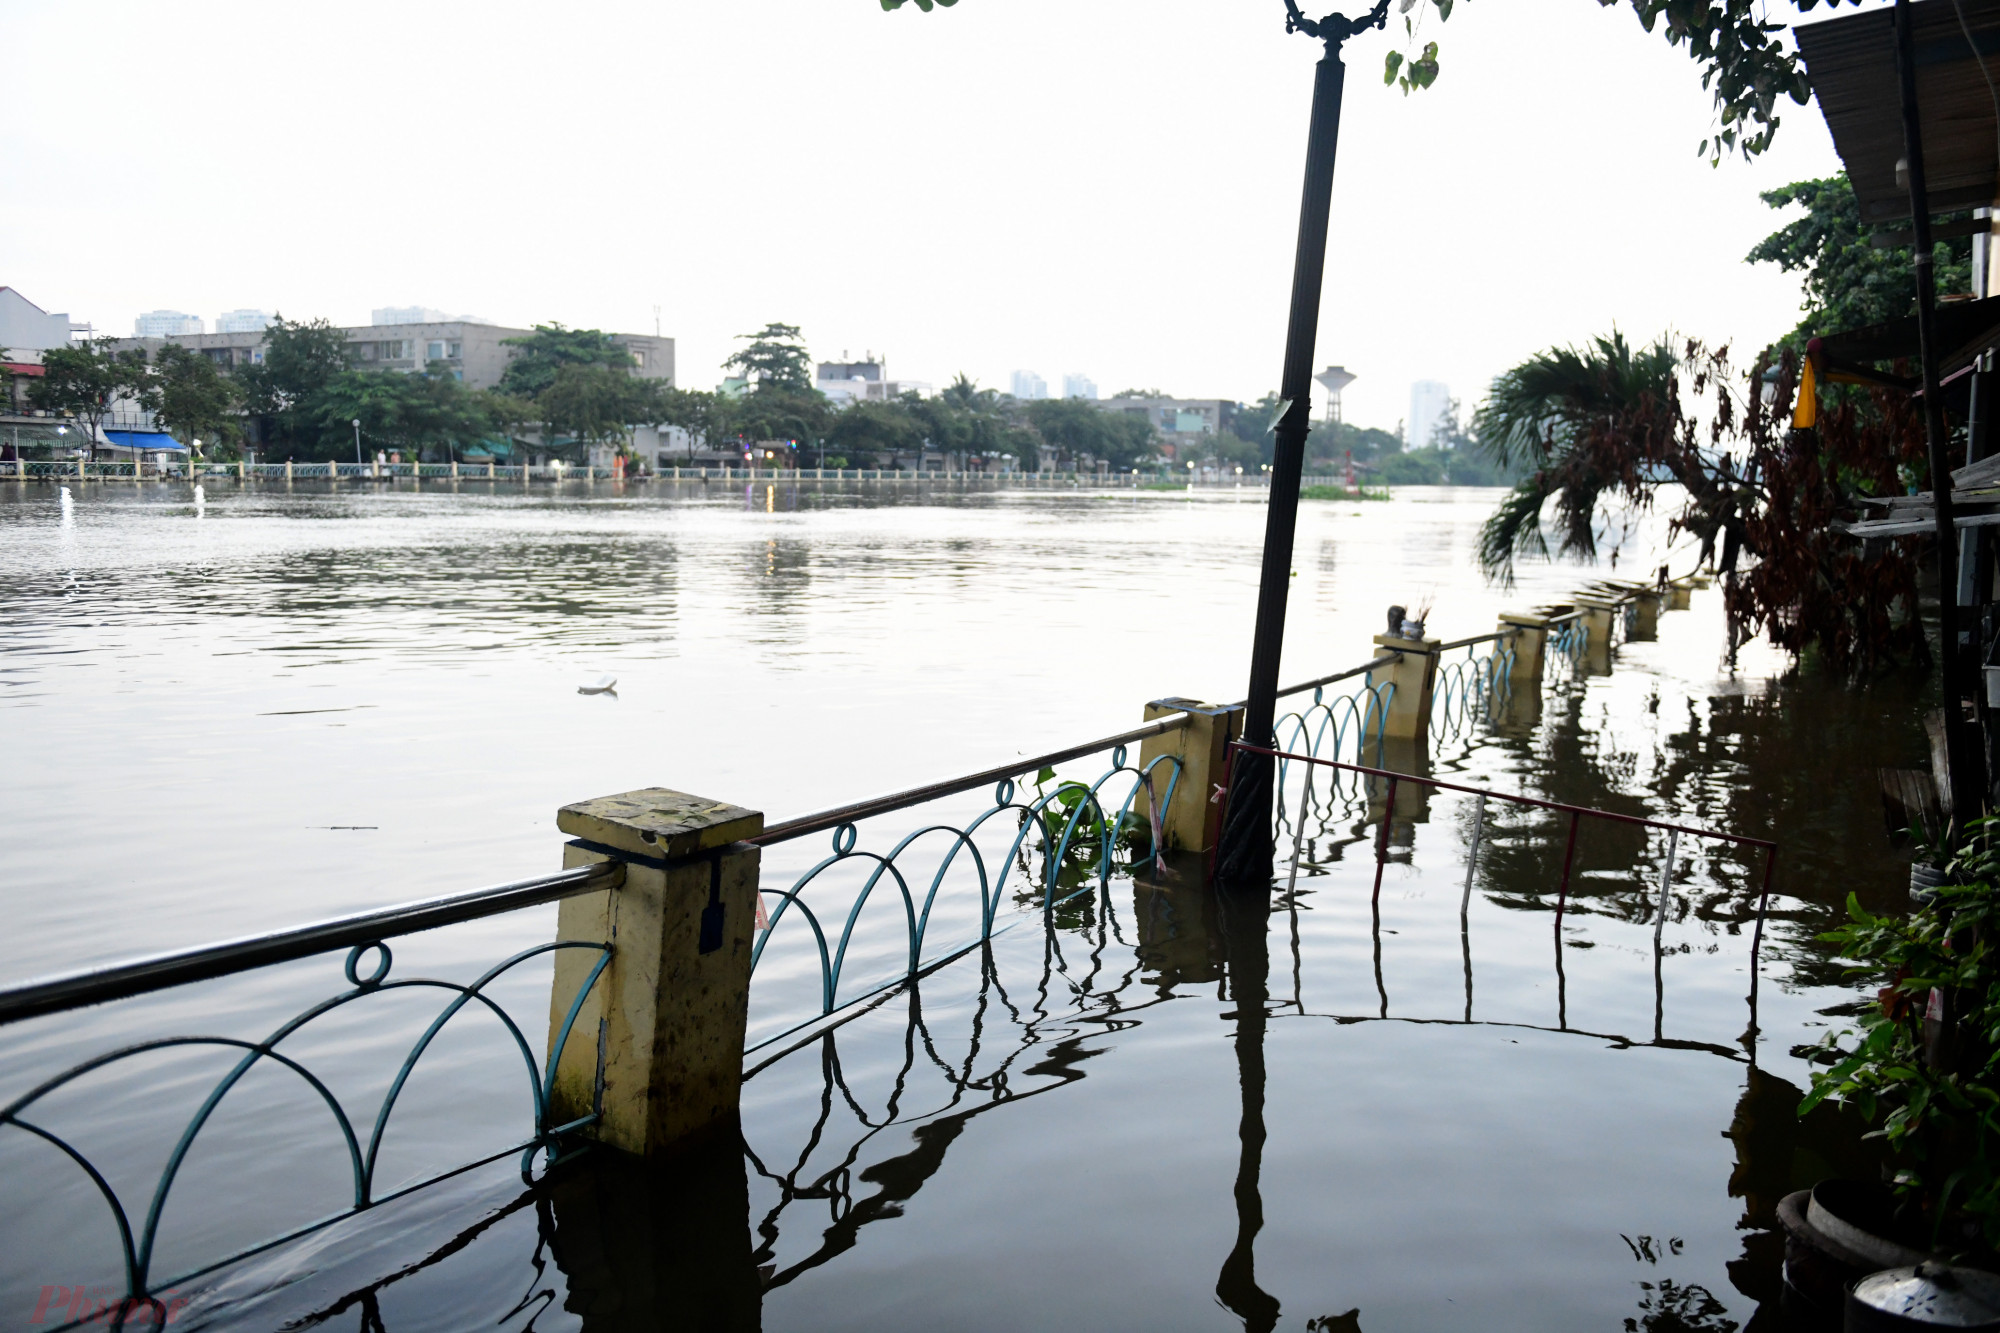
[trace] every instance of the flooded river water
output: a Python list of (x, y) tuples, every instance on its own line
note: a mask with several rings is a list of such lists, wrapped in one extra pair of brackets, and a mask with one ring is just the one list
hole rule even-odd
[[(1774, 840), (1781, 847), (1755, 1023), (1746, 1003), (1759, 859), (1685, 849), (1657, 953), (1653, 912), (1662, 839), (1585, 829), (1557, 930), (1558, 817), (1496, 821), (1461, 919), (1473, 799), (1451, 793), (1400, 801), (1378, 895), (1371, 803), (1353, 790), (1310, 822), (1297, 886), (1253, 919), (1204, 894), (1197, 866), (1069, 905), (1045, 933), (1037, 900), (1011, 901), (995, 942), (752, 1077), (742, 1113), (746, 1148), (651, 1173), (590, 1156), (528, 1188), (508, 1159), (185, 1285), (180, 1327), (377, 1329), (881, 1328), (1728, 1329), (1775, 1327), (1775, 1201), (1851, 1154), (1851, 1128), (1794, 1116), (1809, 1044), (1858, 999), (1815, 936), (1853, 891), (1875, 907), (1900, 904), (1904, 862), (1885, 840), (1873, 769), (1922, 763), (1918, 697), (1895, 682), (1849, 692), (1754, 644), (1728, 665), (1719, 591), (1708, 590), (1600, 677), (1554, 672), (1536, 699), (1440, 739), (1430, 762), (1451, 781)], [(68, 509), (50, 486), (0, 488), (0, 808), (7, 823), (0, 982), (546, 872), (560, 865), (559, 805), (643, 786), (671, 786), (788, 817), (1137, 726), (1148, 699), (1241, 697), (1264, 516), (1260, 491), (965, 494), (944, 485), (404, 488), (400, 491), (88, 487)], [(1456, 639), (1575, 588), (1594, 571), (1529, 565), (1512, 591), (1488, 586), (1472, 558), (1494, 491), (1411, 489), (1389, 503), (1303, 506), (1284, 677), (1296, 680), (1367, 662), (1386, 604), (1432, 605), (1431, 632)], [(161, 1279), (340, 1206), (347, 1157), (295, 1085), (252, 1079), (227, 1102), (181, 1166), (152, 1269)], [(189, 1031), (253, 1039), (341, 985), (339, 955), (0, 1030), (0, 1102), (115, 1044)], [(53, 1288), (116, 1292), (118, 1237), (90, 1183), (40, 1139), (0, 1126), (0, 1325), (46, 1322)], [(413, 1082), (384, 1147), (384, 1181), (410, 1180), (522, 1137), (519, 1066), (475, 1023), (450, 1030)], [(141, 1199), (218, 1069), (214, 1053), (168, 1050), (69, 1089), (48, 1111), (119, 1191)], [(312, 1051), (338, 1097), (377, 1098), (434, 1003), (327, 1028)], [(553, 935), (552, 907), (401, 940), (396, 973), (471, 976)], [(777, 945), (753, 989), (752, 1040), (797, 1021), (800, 969)], [(538, 1047), (549, 981), (528, 967), (497, 990)], [(786, 882), (826, 852), (821, 837), (769, 850), (765, 883)], [(1621, 550), (1626, 575), (1661, 563), (1645, 522)], [(969, 795), (922, 817), (955, 820), (984, 807)], [(917, 827), (912, 811), (867, 836)]]

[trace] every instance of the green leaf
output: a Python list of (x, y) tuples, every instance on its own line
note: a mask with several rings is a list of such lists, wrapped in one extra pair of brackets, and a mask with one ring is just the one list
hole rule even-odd
[(1404, 58), (1401, 52), (1390, 51), (1385, 59), (1384, 85), (1391, 85), (1396, 82), (1398, 71)]
[(1054, 779), (1055, 775), (1053, 768), (1044, 766), (1035, 777), (1035, 785), (1040, 786)]
[(1434, 0), (1441, 20), (1448, 20), (1451, 14), (1455, 0)]

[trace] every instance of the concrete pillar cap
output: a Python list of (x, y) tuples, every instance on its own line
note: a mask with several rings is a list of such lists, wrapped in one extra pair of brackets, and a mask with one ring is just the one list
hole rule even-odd
[(570, 804), (558, 810), (557, 824), (560, 831), (634, 855), (673, 860), (728, 846), (763, 832), (764, 813), (670, 789), (650, 788)]
[(1157, 709), (1207, 715), (1218, 715), (1234, 711), (1242, 711), (1242, 705), (1215, 705), (1192, 699), (1176, 697), (1152, 700), (1148, 706)]
[(1435, 654), (1442, 645), (1442, 639), (1413, 640), (1385, 634), (1373, 635), (1373, 641), (1376, 645), (1400, 651), (1427, 654)]

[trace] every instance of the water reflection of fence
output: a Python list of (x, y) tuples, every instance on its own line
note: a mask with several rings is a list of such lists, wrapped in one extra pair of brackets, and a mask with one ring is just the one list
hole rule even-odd
[[(1667, 834), (1667, 852), (1660, 865), (1653, 937), (1656, 987), (1673, 878), (1683, 837), (1760, 850), (1764, 853), (1749, 959), (1751, 1026), (1755, 1026), (1762, 939), (1768, 913), (1777, 846), (1767, 840), (1487, 789), (1382, 768), (1235, 742), (1231, 747), (1328, 770), (1337, 784), (1342, 773), (1380, 787), (1381, 816), (1376, 838), (1371, 907), (1378, 907), (1400, 788), (1406, 784), (1477, 797), (1459, 913), (1464, 930), (1491, 802), (1567, 815), (1553, 924), (1560, 1024), (1566, 1027), (1566, 977), (1563, 970), (1562, 927), (1569, 903), (1579, 830), (1585, 818)], [(1304, 818), (1296, 820), (1286, 893), (1295, 893), (1303, 856)], [(1467, 1007), (1470, 1019), (1470, 937), (1466, 942)], [(1305, 800), (1309, 802), (1312, 784), (1309, 778)], [(1386, 1017), (1386, 991), (1382, 998)]]
[[(855, 1243), (862, 1226), (896, 1216), (896, 1206), (914, 1195), (942, 1166), (949, 1141), (974, 1118), (1056, 1091), (1084, 1078), (1079, 1048), (1087, 1035), (1160, 1001), (1151, 998), (1132, 1004), (1124, 996), (1142, 971), (1135, 958), (1108, 987), (1098, 984), (1108, 943), (1127, 945), (1108, 889), (1091, 886), (1100, 908), (1091, 926), (1066, 931), (1051, 919), (1042, 923), (1046, 938), (1038, 976), (1018, 983), (1031, 995), (1015, 998), (989, 945), (980, 946), (978, 981), (959, 1058), (947, 1058), (925, 1018), (923, 989), (915, 982), (902, 993), (907, 1009), (900, 1059), (876, 1114), (863, 1107), (865, 1095), (850, 1085), (840, 1057), (838, 1031), (825, 1032), (806, 1045), (817, 1045), (821, 1087), (817, 1115), (803, 1134), (789, 1135), (779, 1143), (747, 1141), (743, 1148), (748, 1168), (774, 1192), (775, 1200), (753, 1223), (757, 1265), (773, 1264), (764, 1281), (766, 1289), (785, 1285)], [(878, 1185), (874, 1202), (854, 1199), (855, 1166), (868, 1145), (895, 1127), (933, 1126), (892, 1170), (874, 1167), (863, 1174)], [(780, 1266), (773, 1265), (789, 1212), (802, 1205), (813, 1205), (819, 1238), (809, 1254)], [(1065, 935), (1081, 936), (1089, 966), (1074, 973), (1063, 948)], [(764, 1075), (778, 1062), (774, 1058), (746, 1072), (746, 1078)], [(920, 1077), (937, 1088), (937, 1095), (922, 1098)]]
[[(1011, 983), (1016, 990), (1032, 987), (1034, 1003), (1017, 1003), (990, 947), (983, 950), (968, 1043), (959, 1059), (947, 1059), (924, 1013), (924, 995), (915, 983), (908, 988), (900, 1057), (884, 1088), (857, 1089), (842, 1062), (836, 1031), (819, 1034), (817, 1114), (808, 1126), (791, 1128), (776, 1144), (760, 1140), (745, 1144), (749, 1168), (776, 1197), (751, 1223), (766, 1289), (786, 1285), (856, 1244), (864, 1227), (902, 1215), (903, 1206), (942, 1169), (949, 1145), (972, 1118), (1070, 1086), (1088, 1076), (1089, 1035), (1123, 1030), (1185, 983), (1219, 983), (1239, 1025), (1268, 1010), (1268, 1017), (1329, 1018), (1343, 1025), (1377, 1022), (1490, 1027), (1574, 1036), (1615, 1045), (1701, 1052), (1739, 1063), (1749, 1058), (1743, 1049), (1718, 1041), (1665, 1035), (1659, 945), (1681, 837), (1709, 839), (1765, 852), (1757, 935), (1752, 941), (1751, 1028), (1756, 1026), (1756, 959), (1775, 848), (1768, 841), (1437, 781), (1436, 788), (1476, 796), (1475, 839), (1485, 826), (1489, 799), (1663, 832), (1669, 837), (1654, 928), (1654, 1030), (1650, 1038), (1570, 1023), (1561, 935), (1574, 842), (1565, 844), (1565, 866), (1554, 918), (1557, 1013), (1553, 1024), (1510, 1019), (1473, 1019), (1473, 960), (1467, 919), (1480, 848), (1471, 849), (1459, 912), (1465, 983), (1464, 1017), (1392, 1015), (1383, 974), (1383, 936), (1379, 906), (1371, 900), (1378, 1013), (1318, 1013), (1305, 1002), (1296, 877), (1275, 906), (1290, 915), (1292, 998), (1259, 998), (1255, 968), (1232, 953), (1239, 943), (1202, 914), (1205, 889), (1157, 884), (1142, 869), (1127, 881), (1139, 916), (1129, 939), (1110, 883), (1090, 886), (1098, 910), (1086, 924), (1068, 926), (1047, 915), (1039, 922), (1044, 938), (1038, 974)], [(1410, 775), (1304, 755), (1264, 752), (1376, 786), (1382, 832), (1396, 820), (1394, 796), (1380, 791), (1387, 783), (1419, 781)], [(1149, 943), (1143, 904), (1175, 891), (1184, 896), (1178, 913), (1168, 912), (1170, 940)], [(898, 1156), (863, 1165), (863, 1153), (893, 1128), (927, 1126)], [(788, 1220), (799, 1208), (808, 1207), (803, 1251), (780, 1256)], [(1134, 1003), (1126, 995), (1147, 970), (1161, 989)], [(1085, 946), (1087, 967), (1074, 968), (1064, 953), (1066, 938)], [(1130, 950), (1129, 961), (1111, 960), (1111, 984), (1101, 983), (1113, 942)], [(911, 1098), (923, 1078), (938, 1087), (936, 1096)], [(857, 1178), (876, 1187), (868, 1197), (856, 1197)], [(877, 1029), (877, 1048), (896, 1039)], [(751, 1072), (766, 1076), (780, 1056)], [(809, 1059), (809, 1042), (795, 1049)]]

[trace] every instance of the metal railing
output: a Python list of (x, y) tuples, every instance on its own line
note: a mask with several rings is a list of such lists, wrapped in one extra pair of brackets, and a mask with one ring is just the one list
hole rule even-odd
[[(192, 467), (180, 459), (164, 465), (145, 464), (145, 477), (186, 480), (210, 477), (267, 480), (389, 479), (522, 480), (726, 481), (803, 482), (919, 481), (961, 484), (983, 483), (1030, 488), (1058, 486), (1156, 490), (1263, 489), (1269, 484), (1264, 474), (1186, 476), (1137, 472), (1101, 472), (1072, 470), (1020, 471), (872, 468), (775, 468), (665, 465), (621, 472), (611, 467), (567, 464), (530, 466), (469, 461), (434, 463), (315, 462), (269, 463), (198, 461)], [(62, 478), (100, 480), (133, 479), (135, 464), (101, 459), (80, 473), (78, 460), (72, 459), (0, 460), (0, 479)], [(1303, 476), (1301, 486), (1342, 486), (1345, 480), (1337, 476)]]
[(1590, 630), (1582, 618), (1582, 610), (1552, 618), (1545, 648), (1545, 669), (1550, 672), (1565, 670), (1574, 673), (1579, 670), (1589, 646)]
[[(751, 1054), (812, 1028), (823, 1030), (859, 1013), (868, 1002), (962, 956), (992, 939), (1010, 873), (1033, 881), (1045, 921), (1073, 899), (1107, 889), (1113, 873), (1157, 864), (1164, 849), (1161, 820), (1182, 778), (1179, 758), (1164, 754), (1141, 766), (1127, 761), (1129, 744), (1186, 726), (1187, 714), (1177, 714), (1126, 733), (987, 771), (785, 822), (752, 840), (765, 846), (832, 829), (831, 850), (785, 888), (760, 888), (760, 921), (751, 964), (753, 978), (778, 927), (794, 912), (805, 922), (818, 972), (818, 1011), (748, 1045)], [(841, 984), (864, 908), (886, 881), (906, 932), (898, 968), (849, 995), (841, 995)], [(856, 821), (969, 791), (992, 783), (991, 805), (963, 824), (930, 823), (906, 834), (883, 853), (862, 848)], [(926, 957), (924, 950), (940, 895), (956, 867), (978, 894), (976, 933)], [(834, 882), (846, 866), (860, 870), (861, 881), (850, 899), (834, 906), (827, 918), (805, 899), (808, 889)], [(1109, 750), (1111, 766), (1092, 782), (1057, 779), (1054, 765)], [(1033, 774), (1034, 795), (1022, 794), (1016, 775)], [(1143, 817), (1134, 812), (1142, 790), (1147, 798)]]
[[(1509, 631), (1459, 640), (1440, 647), (1433, 688), (1431, 728), (1440, 739), (1459, 739), (1469, 734), (1476, 722), (1487, 714), (1494, 701), (1510, 691), (1515, 652), (1511, 642), (1516, 632)], [(1450, 655), (1462, 650), (1464, 657), (1450, 660)], [(1478, 649), (1487, 644), (1494, 645), (1482, 654)]]
[[(73, 1065), (0, 1106), (0, 1130), (11, 1128), (54, 1149), (101, 1201), (117, 1236), (126, 1294), (107, 1320), (115, 1324), (164, 1322), (168, 1312), (157, 1294), (325, 1228), (366, 1209), (518, 1153), (525, 1175), (539, 1152), (554, 1161), (565, 1137), (597, 1120), (597, 1112), (559, 1125), (550, 1120), (553, 1077), (580, 1013), (612, 958), (610, 941), (559, 940), (519, 950), (467, 983), (392, 975), (391, 939), (619, 887), (625, 867), (611, 861), (493, 887), (33, 981), (0, 990), (0, 1027), (343, 950), (346, 988), (298, 1012), (259, 1040), (179, 1035), (134, 1042)], [(1117, 842), (1132, 840), (1129, 817), (1140, 788), (1157, 798), (1147, 825), (1157, 835), (1158, 808), (1171, 798), (1181, 763), (1166, 756), (1140, 770), (1126, 763), (1126, 745), (1185, 726), (1186, 714), (1175, 714), (1126, 732), (982, 772), (772, 826), (757, 840), (767, 846), (833, 827), (836, 851), (791, 889), (761, 891), (781, 901), (756, 942), (759, 956), (788, 908), (813, 921), (800, 893), (835, 864), (855, 860), (873, 871), (830, 958), (819, 926), (826, 1000), (806, 1022), (827, 1018), (837, 998), (843, 1010), (900, 986), (968, 951), (925, 958), (922, 941), (932, 901), (961, 850), (980, 869), (980, 943), (990, 938), (1010, 868), (1040, 853), (1042, 898), (1048, 911), (1091, 887), (1076, 888), (1079, 868), (1107, 886)], [(346, 1151), (352, 1194), (344, 1207), (166, 1279), (155, 1272), (162, 1222), (184, 1164), (217, 1113), (253, 1071), (281, 1069), (322, 1104)], [(378, 1186), (377, 1169), (385, 1134), (411, 1075), (451, 1019), (468, 1009), (490, 1013), (527, 1070), (527, 1135), (519, 1141), (386, 1192)], [(41, 1113), (60, 1093), (87, 1078), (166, 1052), (191, 1047), (240, 1053), (209, 1089), (142, 1198), (128, 1199), (82, 1148)], [(286, 1048), (317, 1021), (380, 995), (438, 990), (450, 998), (402, 1057), (392, 1083), (366, 1116), (354, 1117), (320, 1074)], [(922, 917), (912, 917), (907, 968), (857, 997), (838, 996), (840, 971), (863, 901), (883, 879), (895, 883), (906, 910), (915, 912), (906, 868), (920, 839), (942, 830), (954, 835), (932, 878)], [(540, 1066), (525, 1028), (488, 992), (494, 983), (528, 961), (563, 950), (594, 951), (596, 960), (552, 1036)], [(964, 831), (929, 825), (880, 855), (858, 848), (855, 821), (908, 808), (991, 783), (1000, 774), (995, 806)], [(1112, 769), (1090, 786), (1069, 781), (1015, 802), (1011, 775), (1110, 750)], [(1007, 809), (1020, 817), (1005, 862), (990, 876), (973, 836)], [(1121, 772), (1133, 780), (1121, 803), (1104, 786)], [(601, 1099), (605, 1053), (598, 1050), (595, 1078)]]
[[(345, 950), (344, 988), (296, 1013), (260, 1038), (172, 1036), (134, 1042), (73, 1065), (0, 1107), (0, 1123), (54, 1149), (98, 1196), (113, 1223), (125, 1276), (127, 1317), (165, 1318), (157, 1293), (312, 1233), (386, 1201), (518, 1153), (525, 1174), (539, 1153), (554, 1161), (567, 1136), (595, 1121), (597, 1112), (561, 1125), (550, 1121), (552, 1077), (579, 1014), (611, 961), (613, 944), (603, 940), (558, 940), (519, 950), (468, 982), (392, 975), (391, 939), (618, 887), (625, 871), (616, 861), (39, 980), (0, 990), (0, 1027)], [(806, 1014), (745, 1047), (772, 1060), (822, 1036), (951, 961), (992, 944), (1012, 882), (1016, 908), (1054, 932), (1087, 904), (1104, 920), (1113, 876), (1157, 869), (1166, 844), (1161, 821), (1182, 780), (1182, 762), (1172, 754), (1132, 763), (1129, 746), (1188, 726), (1189, 714), (1176, 713), (1123, 732), (959, 777), (772, 824), (753, 841), (767, 849), (830, 830), (831, 849), (782, 888), (760, 887), (752, 976), (769, 972), (772, 941), (801, 943), (814, 981)], [(339, 1210), (162, 1281), (155, 1272), (162, 1221), (184, 1164), (223, 1104), (259, 1069), (278, 1069), (320, 1102), (345, 1149), (352, 1195)], [(491, 1014), (527, 1073), (526, 1134), (509, 1146), (386, 1192), (377, 1181), (383, 1139), (405, 1086), (444, 1028), (466, 1010)], [(84, 1079), (163, 1052), (190, 1048), (225, 1049), (234, 1062), (211, 1086), (144, 1195), (130, 1202), (85, 1151), (42, 1112), (57, 1094)], [(295, 1045), (316, 1021), (385, 994), (442, 991), (447, 1001), (403, 1055), (393, 1082), (365, 1116), (352, 1115)], [(1326, 685), (1369, 675), (1398, 659), (1393, 653), (1284, 691), (1314, 694), (1311, 704), (1286, 716), (1287, 736), (1309, 747), (1285, 761), (1360, 751), (1393, 702), (1394, 685), (1363, 680), (1349, 696), (1328, 699)], [(496, 982), (532, 959), (565, 950), (589, 950), (596, 958), (539, 1064), (525, 1028), (489, 993)], [(991, 802), (964, 822), (929, 821), (878, 849), (862, 845), (861, 823), (990, 786)], [(847, 985), (870, 899), (885, 901), (901, 927), (887, 953), (871, 944), (860, 954), (893, 962), (885, 974)], [(930, 948), (947, 899), (960, 920), (971, 915), (971, 937)], [(1110, 765), (1092, 781), (1057, 778), (1056, 766), (1108, 752)], [(842, 879), (858, 885), (848, 899), (825, 905)], [(599, 1049), (596, 1075), (601, 1096), (605, 1055)]]
[[(582, 1005), (610, 960), (611, 944), (601, 941), (556, 941), (520, 950), (466, 984), (430, 978), (390, 978), (393, 957), (387, 941), (415, 932), (493, 916), (575, 895), (614, 888), (623, 881), (623, 866), (596, 865), (445, 898), (428, 900), (35, 982), (0, 992), (0, 1024), (52, 1014), (348, 948), (343, 971), (348, 988), (301, 1011), (259, 1041), (207, 1036), (162, 1037), (126, 1045), (72, 1066), (0, 1107), (0, 1128), (12, 1127), (53, 1147), (89, 1180), (116, 1227), (126, 1290), (114, 1323), (168, 1315), (156, 1293), (331, 1226), (348, 1216), (518, 1153), (526, 1175), (538, 1149), (554, 1159), (562, 1137), (595, 1121), (596, 1113), (559, 1125), (549, 1119), (553, 1076)], [(156, 1279), (153, 1269), (162, 1218), (185, 1160), (225, 1099), (259, 1066), (276, 1066), (297, 1077), (325, 1106), (347, 1152), (352, 1191), (350, 1205), (172, 1278)], [(526, 1069), (530, 1134), (525, 1140), (387, 1192), (377, 1191), (376, 1172), (389, 1119), (416, 1066), (451, 1019), (475, 1004), (499, 1020)], [(186, 1123), (144, 1202), (143, 1215), (128, 1205), (97, 1165), (68, 1138), (28, 1114), (85, 1076), (163, 1051), (204, 1047), (241, 1053)], [(452, 996), (408, 1051), (367, 1125), (366, 1145), (342, 1102), (305, 1062), (278, 1048), (314, 1021), (376, 996), (412, 990), (440, 990)], [(551, 1043), (546, 1065), (538, 1069), (529, 1040), (511, 1015), (486, 992), (492, 983), (529, 959), (569, 949), (596, 951), (598, 959)]]

